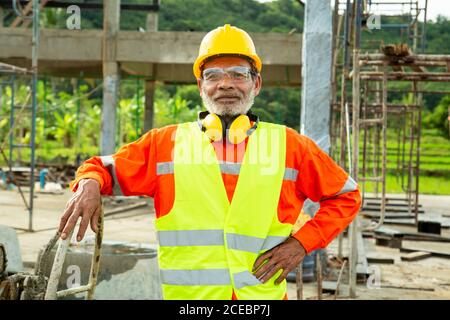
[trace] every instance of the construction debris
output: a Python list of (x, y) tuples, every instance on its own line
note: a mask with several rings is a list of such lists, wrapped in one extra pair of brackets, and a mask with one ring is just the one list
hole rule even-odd
[(416, 251), (418, 252), (413, 252), (406, 254), (401, 255), (401, 260), (404, 261), (416, 261), (424, 259), (432, 256), (432, 254), (428, 252)]
[(435, 234), (440, 235), (441, 233), (441, 224), (440, 222), (432, 221), (419, 221), (418, 224), (418, 230), (419, 232)]

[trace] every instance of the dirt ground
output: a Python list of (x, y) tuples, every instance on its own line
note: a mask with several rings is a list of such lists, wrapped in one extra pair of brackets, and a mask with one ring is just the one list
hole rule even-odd
[[(394, 259), (394, 264), (369, 264), (369, 269), (372, 273), (368, 279), (363, 279), (357, 286), (357, 299), (450, 299), (450, 258), (429, 257), (423, 260), (411, 262), (401, 261), (399, 249), (377, 246), (374, 238), (364, 238), (364, 247), (366, 255), (370, 257), (389, 257)], [(55, 233), (66, 202), (71, 197), (71, 192), (67, 190), (62, 194), (58, 195), (44, 194), (37, 194), (33, 219), (33, 232), (27, 232), (29, 216), (19, 195), (16, 191), (8, 191), (0, 190), (0, 224), (12, 227), (17, 231), (24, 266), (29, 269), (36, 261), (39, 249), (46, 244)], [(152, 244), (156, 243), (154, 223), (155, 218), (152, 200), (147, 198), (149, 205), (144, 207), (106, 217), (104, 240)], [(435, 196), (423, 195), (419, 198), (426, 214), (450, 214), (450, 196)], [(303, 294), (304, 299), (318, 299), (316, 282), (304, 283)], [(341, 290), (337, 299), (349, 299), (346, 272), (344, 272), (340, 286)], [(337, 239), (331, 243), (327, 249), (328, 257), (337, 256)], [(288, 283), (288, 299), (296, 299), (296, 283)], [(387, 227), (401, 230), (415, 232), (415, 228), (407, 226), (388, 225)], [(450, 249), (450, 243), (426, 242), (424, 246), (434, 246), (439, 245)], [(331, 269), (327, 268), (329, 272), (325, 279), (335, 277), (338, 268)], [(334, 294), (323, 294), (322, 299), (334, 299)], [(442, 235), (450, 237), (450, 229), (443, 229)], [(344, 257), (348, 254), (346, 238), (344, 240)], [(90, 229), (86, 236), (95, 236)]]

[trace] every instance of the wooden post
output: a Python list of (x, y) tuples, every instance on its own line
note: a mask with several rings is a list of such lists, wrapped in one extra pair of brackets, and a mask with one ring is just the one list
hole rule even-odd
[(106, 155), (114, 153), (115, 149), (116, 117), (116, 108), (118, 101), (119, 75), (118, 65), (116, 59), (117, 39), (120, 23), (120, 0), (104, 1), (103, 13), (104, 17), (103, 32), (103, 104), (102, 115), (101, 138), (101, 154)]
[(303, 300), (303, 273), (302, 262), (300, 262), (298, 268), (297, 266), (296, 278), (297, 300)]

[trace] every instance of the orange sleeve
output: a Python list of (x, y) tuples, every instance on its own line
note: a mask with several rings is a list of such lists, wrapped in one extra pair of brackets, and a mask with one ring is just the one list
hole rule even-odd
[(356, 184), (342, 168), (338, 166), (335, 162), (310, 139), (305, 136), (301, 136), (302, 153), (300, 167), (298, 168), (299, 174), (296, 183), (296, 188), (300, 197), (308, 198), (315, 202), (320, 202), (320, 209), (315, 213), (314, 217), (310, 220), (299, 230), (293, 236), (300, 241), (308, 253), (316, 249), (323, 248), (327, 246), (335, 237), (347, 227), (356, 216), (359, 211), (361, 200), (361, 196)]
[(77, 190), (79, 181), (83, 179), (93, 179), (100, 183), (101, 194), (107, 195), (112, 194), (112, 179), (106, 167), (102, 163), (100, 157), (96, 156), (87, 160), (77, 169), (75, 179), (70, 182), (69, 188), (74, 192)]
[(121, 147), (116, 153), (111, 156), (103, 157), (93, 157), (84, 162), (78, 169), (76, 175), (75, 180), (71, 182), (70, 187), (75, 192), (81, 179), (90, 178), (97, 180), (100, 184), (101, 188), (101, 194), (106, 195), (119, 195), (118, 193), (125, 196), (140, 195), (154, 196), (156, 185), (156, 143), (152, 143), (156, 138), (157, 129), (152, 129), (137, 140)]

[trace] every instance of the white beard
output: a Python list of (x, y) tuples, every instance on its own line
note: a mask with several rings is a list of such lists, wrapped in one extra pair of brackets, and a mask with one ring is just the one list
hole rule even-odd
[(254, 89), (252, 89), (246, 98), (242, 100), (238, 103), (234, 105), (226, 105), (224, 106), (217, 103), (212, 99), (208, 95), (202, 87), (202, 100), (205, 107), (209, 112), (222, 116), (233, 116), (241, 114), (246, 114), (250, 109), (254, 103), (255, 95)]

